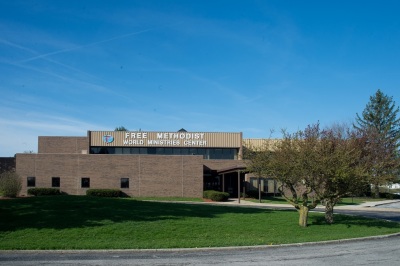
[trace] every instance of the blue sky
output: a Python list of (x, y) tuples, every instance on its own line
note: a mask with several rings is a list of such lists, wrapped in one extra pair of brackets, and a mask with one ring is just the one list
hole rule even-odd
[(26, 151), (37, 151), (37, 136), (84, 136), (88, 130), (112, 130), (118, 126), (124, 126), (130, 130), (157, 131), (176, 131), (184, 127), (187, 131), (242, 132), (245, 138), (264, 138), (270, 136), (270, 130), (280, 131), (283, 127), (292, 132), (318, 121), (324, 126), (339, 122), (351, 122), (357, 113), (361, 113), (371, 96), (379, 89), (400, 104), (400, 4), (396, 1), (221, 1), (215, 0), (165, 1), (21, 1), (0, 1), (0, 156), (9, 156)]

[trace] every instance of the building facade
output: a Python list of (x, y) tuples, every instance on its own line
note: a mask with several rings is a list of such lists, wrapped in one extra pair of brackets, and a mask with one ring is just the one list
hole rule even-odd
[(129, 196), (138, 197), (202, 197), (204, 190), (212, 189), (229, 192), (233, 196), (238, 195), (245, 183), (246, 176), (243, 172), (246, 163), (242, 160), (243, 152), (243, 142), (242, 133), (188, 132), (183, 130), (176, 132), (108, 131), (88, 131), (87, 136), (77, 137), (53, 137), (39, 136), (38, 141), (38, 154), (16, 154), (16, 171), (23, 179), (23, 188), (21, 194), (26, 196), (28, 188), (35, 187), (53, 187), (72, 195), (85, 195), (88, 188), (108, 188), (119, 189)]

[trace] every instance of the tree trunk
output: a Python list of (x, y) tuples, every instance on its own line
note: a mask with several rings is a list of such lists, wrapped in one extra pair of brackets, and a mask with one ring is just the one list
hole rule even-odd
[(372, 197), (376, 198), (380, 198), (379, 189), (379, 184), (375, 184), (374, 187), (374, 196)]
[(334, 220), (333, 214), (334, 204), (332, 200), (331, 199), (327, 199), (325, 202), (325, 219), (327, 224), (333, 224)]
[(298, 211), (299, 213), (299, 225), (302, 227), (307, 227), (308, 220), (309, 208), (305, 206), (300, 206)]

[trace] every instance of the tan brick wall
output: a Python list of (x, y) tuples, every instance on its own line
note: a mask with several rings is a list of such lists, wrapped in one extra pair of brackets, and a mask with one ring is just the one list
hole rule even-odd
[(27, 192), (27, 177), (32, 176), (36, 177), (36, 187), (51, 187), (51, 177), (60, 177), (61, 183), (60, 189), (68, 194), (79, 195), (84, 195), (86, 192), (86, 188), (81, 188), (81, 177), (90, 177), (90, 188), (113, 188), (120, 189), (120, 178), (129, 178), (130, 188), (121, 190), (131, 196), (163, 196), (186, 197), (202, 197), (203, 185), (203, 160), (201, 156), (172, 156), (150, 155), (95, 155), (73, 154), (17, 154), (16, 159), (16, 166), (17, 172), (23, 179), (23, 188), (21, 194), (26, 196)]
[(88, 148), (89, 150), (89, 141), (88, 137), (64, 137), (42, 136), (38, 136), (38, 153), (53, 153), (76, 154), (82, 154), (83, 150), (89, 153)]

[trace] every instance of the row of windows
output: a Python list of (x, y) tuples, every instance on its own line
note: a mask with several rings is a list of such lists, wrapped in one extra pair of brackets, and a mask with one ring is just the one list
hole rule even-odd
[(162, 147), (158, 148), (154, 147), (133, 148), (125, 147), (90, 147), (90, 154), (140, 154), (163, 155), (203, 155), (203, 159), (228, 159), (235, 160), (237, 159), (238, 149), (232, 148), (180, 148), (170, 147), (166, 148)]
[[(90, 178), (86, 177), (82, 177), (81, 180), (81, 188), (90, 188)], [(57, 188), (59, 188), (61, 183), (61, 181), (60, 177), (52, 177), (52, 187)], [(27, 177), (27, 187), (35, 187), (36, 185), (36, 177)], [(120, 181), (120, 187), (123, 188), (129, 188), (129, 178), (121, 178)]]

